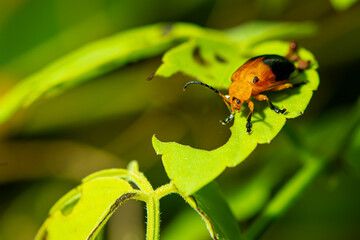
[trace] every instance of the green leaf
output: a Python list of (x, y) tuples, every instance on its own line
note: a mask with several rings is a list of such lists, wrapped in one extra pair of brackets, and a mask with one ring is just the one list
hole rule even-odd
[[(312, 96), (313, 92), (319, 86), (319, 79), (316, 69), (318, 65), (312, 54), (304, 49), (300, 49), (299, 54), (303, 59), (311, 61), (311, 67), (300, 74), (293, 82), (307, 81), (307, 83), (298, 88), (267, 94), (276, 106), (287, 109), (287, 115), (277, 114), (267, 107), (267, 102), (255, 102), (255, 111), (253, 115), (253, 132), (250, 136), (245, 132), (247, 109), (243, 108), (242, 112), (236, 114), (234, 123), (231, 129), (232, 135), (226, 144), (216, 149), (210, 151), (198, 149), (172, 142), (164, 143), (153, 137), (153, 145), (157, 154), (161, 154), (165, 169), (169, 177), (177, 187), (181, 191), (186, 195), (191, 195), (214, 179), (227, 167), (234, 167), (240, 163), (256, 148), (257, 144), (269, 143), (276, 136), (283, 126), (287, 118), (293, 118), (303, 114)], [(208, 84), (221, 87), (229, 86), (231, 69), (235, 69), (243, 63), (242, 58), (227, 58), (227, 62), (215, 63), (215, 70), (210, 70), (213, 65), (204, 65), (194, 60), (194, 55), (188, 48), (194, 49), (193, 42), (171, 51), (164, 56), (164, 62), (157, 73), (173, 73), (180, 71), (195, 77)], [(283, 55), (287, 53), (289, 46), (288, 42), (270, 41), (258, 45), (242, 54), (250, 57), (269, 53)], [(199, 52), (204, 56), (212, 56), (216, 53), (226, 57), (232, 47), (234, 54), (239, 52), (235, 45), (230, 44), (226, 47), (224, 41), (216, 48), (211, 41), (200, 41), (196, 47), (200, 48)], [(228, 65), (220, 68), (219, 64)], [(221, 70), (228, 70), (225, 75)], [(225, 76), (230, 76), (226, 82)], [(205, 61), (210, 58), (204, 57)], [(216, 79), (220, 82), (215, 84)]]
[(317, 29), (317, 25), (312, 22), (279, 22), (259, 21), (255, 21), (240, 25), (230, 29), (226, 30), (230, 40), (235, 41), (241, 43), (241, 47), (245, 49), (255, 44), (269, 40), (284, 38), (291, 40), (306, 36), (314, 35)]
[(50, 64), (43, 69), (26, 78), (3, 96), (0, 100), (0, 124), (11, 117), (20, 107), (27, 106), (45, 94), (50, 95), (58, 94), (66, 89), (127, 64), (142, 59), (158, 55), (166, 50), (175, 44), (190, 38), (206, 35), (215, 38), (219, 37), (220, 33), (210, 30), (206, 30), (191, 24), (180, 23), (176, 24), (158, 24), (132, 29), (89, 44), (65, 56)]
[(349, 8), (357, 2), (359, 0), (330, 0), (330, 1), (334, 8), (338, 11), (343, 11)]
[(241, 235), (239, 227), (236, 220), (223, 196), (220, 194), (217, 184), (211, 183), (206, 186), (200, 190), (191, 197), (185, 197), (185, 199), (188, 203), (191, 206), (200, 214), (206, 224), (209, 231), (213, 239), (219, 240), (222, 239), (241, 239)]
[(135, 197), (136, 193), (129, 183), (121, 179), (113, 177), (102, 177), (84, 183), (70, 192), (58, 201), (50, 211), (49, 216), (39, 231), (35, 239), (64, 239), (94, 239), (110, 217), (119, 206), (124, 202)]
[(218, 39), (196, 38), (182, 44), (168, 51), (163, 57), (163, 63), (155, 73), (157, 76), (168, 77), (178, 72), (182, 72), (209, 84), (214, 87), (224, 88), (231, 83), (230, 79), (231, 75), (238, 67), (239, 62), (244, 63), (247, 59), (243, 57), (239, 57), (239, 51), (236, 44), (225, 39), (219, 40)]
[[(160, 197), (156, 195), (156, 193), (144, 175), (139, 170), (137, 161), (131, 161), (128, 165), (128, 169), (108, 169), (96, 172), (84, 178), (81, 185), (71, 191), (60, 199), (53, 207), (50, 211), (48, 218), (39, 231), (37, 235), (36, 239), (42, 239), (46, 236), (47, 239), (62, 239), (63, 236), (66, 239), (94, 239), (101, 231), (106, 222), (117, 208), (124, 202), (130, 199), (140, 200), (146, 202), (147, 214), (147, 224), (146, 239), (151, 240), (155, 240), (159, 238), (160, 215), (159, 206), (159, 201)], [(129, 182), (134, 183), (139, 189), (133, 189)], [(72, 238), (66, 238), (66, 236), (72, 236)]]

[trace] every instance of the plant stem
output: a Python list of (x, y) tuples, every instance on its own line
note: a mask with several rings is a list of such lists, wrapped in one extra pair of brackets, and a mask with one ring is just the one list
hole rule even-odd
[(147, 208), (147, 225), (146, 236), (146, 240), (157, 240), (159, 239), (160, 225), (160, 220), (159, 199), (155, 196), (151, 198), (150, 197), (148, 202), (146, 202)]
[(165, 196), (172, 193), (179, 193), (175, 186), (172, 182), (161, 186), (155, 191), (143, 173), (139, 171), (138, 165), (136, 161), (134, 161), (129, 163), (128, 170), (133, 182), (139, 187), (142, 194), (140, 194), (138, 199), (143, 201), (146, 203), (147, 213), (146, 240), (158, 240), (160, 231), (160, 199)]
[(176, 187), (175, 186), (172, 182), (169, 183), (161, 186), (155, 190), (155, 195), (156, 195), (158, 199), (160, 199), (165, 196), (172, 193), (176, 193), (180, 194)]

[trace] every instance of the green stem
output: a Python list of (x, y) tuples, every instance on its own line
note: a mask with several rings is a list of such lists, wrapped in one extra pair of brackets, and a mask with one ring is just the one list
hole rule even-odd
[(155, 195), (156, 195), (158, 199), (160, 199), (165, 196), (172, 193), (176, 193), (180, 194), (176, 187), (175, 186), (172, 182), (169, 183), (161, 186), (155, 190)]
[(142, 194), (140, 194), (138, 199), (143, 201), (146, 203), (147, 213), (146, 240), (158, 240), (160, 231), (160, 199), (165, 196), (171, 193), (176, 193), (178, 192), (174, 184), (171, 182), (160, 187), (155, 191), (143, 173), (139, 171), (138, 165), (136, 161), (131, 161), (127, 168), (132, 180), (141, 190)]
[(154, 190), (152, 186), (147, 179), (143, 173), (139, 171), (138, 163), (135, 161), (131, 161), (128, 165), (127, 170), (128, 168), (129, 175), (131, 176), (131, 180), (139, 187), (141, 191), (151, 196), (154, 192)]
[(172, 193), (178, 193), (178, 192), (176, 188), (172, 182), (169, 183), (164, 185), (163, 185), (154, 191), (152, 191), (151, 196), (147, 202), (146, 201), (147, 207), (147, 226), (146, 239), (149, 240), (157, 240), (159, 239), (160, 227), (160, 199), (165, 196)]
[(146, 236), (146, 240), (157, 240), (159, 239), (160, 225), (160, 213), (159, 206), (160, 208), (159, 199), (154, 196), (155, 197), (149, 198), (149, 202), (146, 202), (147, 206), (147, 225)]

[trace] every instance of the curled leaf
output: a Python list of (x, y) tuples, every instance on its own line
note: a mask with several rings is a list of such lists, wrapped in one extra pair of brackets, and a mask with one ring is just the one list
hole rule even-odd
[(211, 183), (206, 186), (200, 190), (191, 197), (185, 197), (185, 201), (199, 213), (203, 219), (206, 224), (207, 228), (213, 239), (217, 240), (236, 239), (242, 239), (239, 227), (236, 220), (229, 207), (226, 201), (220, 193), (218, 188), (215, 183)]
[(49, 216), (39, 231), (35, 239), (57, 239), (94, 239), (103, 227), (109, 218), (120, 205), (126, 201), (135, 197), (137, 193), (133, 189), (129, 183), (121, 179), (112, 177), (103, 177), (86, 182), (70, 192), (58, 201), (51, 210)]

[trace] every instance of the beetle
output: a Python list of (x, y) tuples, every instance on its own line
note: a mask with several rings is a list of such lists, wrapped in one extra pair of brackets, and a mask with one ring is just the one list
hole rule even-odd
[[(280, 109), (274, 106), (267, 96), (262, 92), (271, 91), (279, 91), (285, 89), (299, 86), (307, 82), (302, 82), (294, 84), (288, 82), (292, 80), (302, 71), (310, 67), (310, 61), (306, 61), (301, 59), (298, 54), (298, 47), (295, 41), (291, 41), (288, 54), (284, 56), (270, 54), (257, 56), (250, 59), (240, 67), (232, 74), (231, 81), (232, 81), (228, 91), (229, 95), (224, 95), (214, 88), (206, 84), (199, 81), (192, 81), (185, 84), (184, 91), (190, 84), (199, 84), (208, 88), (220, 95), (230, 111), (230, 115), (225, 120), (220, 122), (224, 125), (233, 120), (236, 111), (240, 112), (243, 102), (247, 102), (250, 111), (247, 117), (246, 129), (248, 134), (251, 134), (252, 128), (251, 118), (254, 111), (254, 103), (250, 99), (252, 96), (255, 100), (262, 101), (267, 101), (270, 109), (277, 113), (285, 114), (286, 109)], [(294, 77), (290, 77), (294, 72), (296, 73)], [(298, 62), (297, 67), (295, 66), (294, 62)]]

